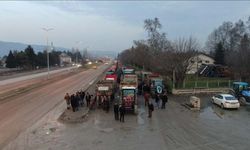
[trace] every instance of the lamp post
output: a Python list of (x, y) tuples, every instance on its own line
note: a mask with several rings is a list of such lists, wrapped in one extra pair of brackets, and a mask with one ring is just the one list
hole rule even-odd
[(75, 61), (76, 65), (78, 62), (78, 58), (79, 44), (83, 43), (81, 42), (83, 41), (77, 41), (75, 42), (76, 46), (76, 63)]
[(50, 72), (49, 65), (49, 47), (48, 36), (48, 32), (55, 29), (51, 28), (42, 28), (42, 30), (46, 31), (46, 35), (47, 49), (46, 48), (47, 56), (47, 68), (48, 74), (47, 75), (47, 79), (49, 79), (49, 70)]

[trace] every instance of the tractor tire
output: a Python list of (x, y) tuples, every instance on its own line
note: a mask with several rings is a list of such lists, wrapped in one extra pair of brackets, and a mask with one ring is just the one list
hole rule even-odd
[(245, 106), (246, 104), (246, 99), (244, 97), (240, 97), (239, 101), (241, 106)]

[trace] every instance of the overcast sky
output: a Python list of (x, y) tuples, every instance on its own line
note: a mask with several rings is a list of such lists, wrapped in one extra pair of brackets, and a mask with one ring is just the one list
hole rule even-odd
[(147, 18), (151, 18), (158, 17), (163, 27), (163, 32), (166, 32), (169, 39), (173, 40), (179, 37), (187, 37), (191, 35), (197, 38), (202, 45), (205, 42), (208, 35), (210, 33), (224, 21), (230, 21), (234, 22), (240, 19), (246, 20), (250, 13), (250, 2), (244, 1), (239, 2), (233, 1), (222, 1), (218, 2), (214, 1), (129, 1), (97, 1), (93, 2), (89, 1), (64, 1), (52, 2), (48, 1), (44, 2), (34, 1), (36, 2), (26, 1), (17, 2), (11, 1), (0, 2), (0, 40), (26, 43), (31, 44), (46, 44), (45, 32), (40, 28), (47, 27), (54, 28), (54, 30), (49, 32), (49, 40), (53, 41), (54, 45), (69, 48), (78, 45), (79, 49), (88, 47), (89, 50), (105, 50), (120, 51), (132, 46), (133, 40), (145, 39), (146, 35), (143, 26), (143, 21)]

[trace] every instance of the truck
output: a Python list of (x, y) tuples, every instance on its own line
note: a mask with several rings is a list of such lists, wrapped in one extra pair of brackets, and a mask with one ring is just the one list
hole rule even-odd
[(103, 107), (103, 103), (101, 97), (105, 97), (109, 99), (110, 100), (112, 95), (114, 95), (115, 91), (114, 86), (114, 82), (111, 80), (101, 80), (97, 82), (96, 85), (96, 91), (97, 101), (98, 107)]
[(125, 75), (121, 83), (120, 84), (120, 104), (124, 104), (124, 106), (126, 111), (130, 111), (136, 114), (137, 114), (137, 108), (138, 104), (137, 97), (137, 76), (135, 75)]

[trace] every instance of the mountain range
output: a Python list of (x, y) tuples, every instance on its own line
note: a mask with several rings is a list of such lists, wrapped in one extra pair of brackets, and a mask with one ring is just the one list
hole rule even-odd
[[(2, 57), (8, 54), (10, 50), (15, 50), (19, 51), (23, 50), (29, 45), (31, 45), (36, 53), (44, 50), (46, 46), (44, 45), (31, 44), (27, 44), (15, 42), (10, 42), (0, 41), (0, 57)], [(91, 50), (92, 51), (87, 51), (92, 55), (98, 57), (102, 56), (106, 56), (114, 58), (116, 57), (118, 53), (113, 51)], [(56, 50), (65, 51), (71, 50), (72, 49), (61, 47), (55, 47)]]

